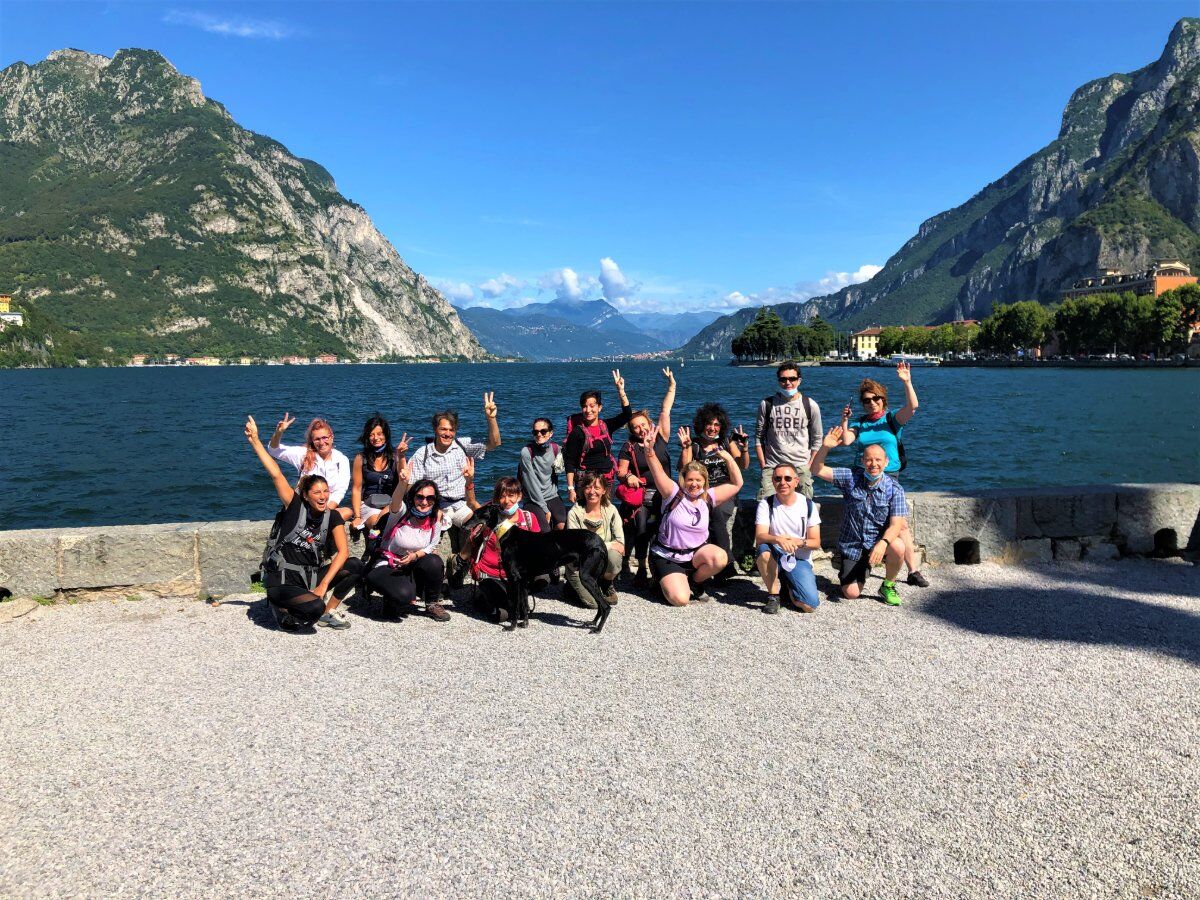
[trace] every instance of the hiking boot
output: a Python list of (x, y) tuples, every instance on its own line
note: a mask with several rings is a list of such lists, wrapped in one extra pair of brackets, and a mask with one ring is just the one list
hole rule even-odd
[(298, 631), (302, 627), (300, 622), (288, 611), (277, 606), (271, 605), (270, 607), (274, 615), (278, 627), (282, 630), (290, 632)]
[(332, 611), (324, 614), (319, 618), (317, 623), (319, 626), (326, 627), (336, 630), (343, 630), (351, 628), (351, 624), (342, 613)]
[(880, 597), (883, 602), (891, 606), (900, 606), (902, 602), (894, 583), (884, 580), (880, 589)]
[(427, 616), (438, 622), (445, 622), (450, 620), (450, 615), (439, 602), (427, 605), (425, 612)]
[(780, 609), (780, 597), (776, 594), (769, 594), (763, 610), (764, 613), (773, 615), (778, 613)]
[(929, 581), (919, 570), (917, 571), (910, 572), (907, 578), (907, 584), (925, 588), (929, 587)]

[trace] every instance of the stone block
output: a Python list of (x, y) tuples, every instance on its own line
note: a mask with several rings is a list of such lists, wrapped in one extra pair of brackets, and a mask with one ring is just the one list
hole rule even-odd
[(64, 529), (59, 532), (60, 562), (59, 589), (68, 589), (175, 583), (183, 590), (198, 588), (196, 555), (198, 524), (165, 524), (140, 526), (118, 526), (72, 529)]
[(1016, 500), (1014, 496), (998, 494), (977, 497), (935, 492), (923, 492), (909, 497), (913, 513), (911, 523), (917, 543), (924, 547), (926, 560), (934, 564), (954, 563), (954, 546), (959, 540), (977, 542), (980, 561), (1002, 561), (1014, 553), (1011, 545), (1016, 539)]
[(1049, 562), (1054, 560), (1052, 542), (1050, 538), (1020, 539), (1013, 546), (1016, 552), (1014, 561), (1019, 563), (1032, 562)]
[(58, 588), (58, 566), (59, 530), (22, 530), (0, 532), (0, 585), (9, 589), (15, 597), (52, 596)]
[(1052, 541), (1053, 547), (1053, 556), (1055, 560), (1066, 561), (1079, 561), (1082, 557), (1082, 544), (1077, 540), (1057, 539)]
[(1114, 560), (1120, 558), (1120, 551), (1117, 545), (1108, 541), (1100, 541), (1093, 543), (1089, 543), (1084, 546), (1084, 558), (1091, 560)]
[(1110, 533), (1117, 523), (1117, 507), (1116, 492), (1112, 486), (1083, 486), (1064, 488), (1034, 488), (1023, 490), (1015, 496), (1017, 507), (1017, 536), (1019, 540), (1041, 538), (1072, 538), (1084, 534), (1099, 534)]
[(272, 525), (272, 521), (250, 521), (243, 520), (206, 523), (198, 528), (199, 553), (199, 589), (211, 596), (223, 596), (229, 594), (246, 592), (250, 587), (250, 575), (259, 568), (264, 547)]
[(1145, 485), (1128, 484), (1116, 486), (1117, 508), (1116, 539), (1131, 553), (1152, 553), (1155, 548), (1155, 536), (1161, 529), (1175, 530), (1177, 545), (1182, 550), (1200, 551), (1200, 485), (1188, 484), (1159, 484)]

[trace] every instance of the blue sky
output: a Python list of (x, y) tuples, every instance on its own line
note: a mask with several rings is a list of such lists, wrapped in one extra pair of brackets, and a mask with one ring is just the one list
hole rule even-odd
[(405, 259), (461, 304), (513, 305), (560, 296), (607, 296), (628, 310), (728, 309), (749, 303), (804, 298), (868, 276), (907, 240), (925, 218), (960, 203), (1056, 136), (1069, 94), (1087, 80), (1140, 67), (1156, 59), (1176, 19), (1200, 12), (1196, 2), (735, 3), (64, 3), (0, 2), (0, 67), (69, 46), (108, 56), (124, 46), (156, 49), (229, 109), (235, 120), (328, 167), (343, 194), (362, 204)]

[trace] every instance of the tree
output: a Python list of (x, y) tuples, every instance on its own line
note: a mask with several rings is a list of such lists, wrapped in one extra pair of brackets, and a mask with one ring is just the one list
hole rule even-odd
[(882, 329), (879, 336), (877, 354), (884, 357), (890, 356), (894, 353), (903, 352), (904, 340), (904, 329), (894, 326), (889, 326)]
[(815, 315), (808, 325), (811, 331), (811, 354), (823, 356), (836, 347), (837, 343), (837, 335), (832, 325), (825, 321), (819, 315)]
[(981, 337), (991, 349), (1003, 352), (1038, 347), (1045, 342), (1054, 322), (1053, 314), (1041, 304), (1035, 301), (1024, 301), (1013, 304), (996, 306), (982, 326)]
[(954, 348), (955, 336), (953, 326), (945, 324), (933, 329), (929, 334), (928, 349), (930, 353), (941, 355), (952, 352)]

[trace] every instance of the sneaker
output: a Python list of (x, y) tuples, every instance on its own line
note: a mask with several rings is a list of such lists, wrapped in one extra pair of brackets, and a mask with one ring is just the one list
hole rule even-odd
[(426, 615), (435, 621), (440, 622), (444, 622), (449, 621), (450, 615), (440, 603), (433, 603), (426, 606)]
[(362, 540), (363, 533), (363, 529), (352, 525), (349, 528), (350, 537), (355, 544)]
[(351, 628), (351, 623), (340, 613), (335, 611), (323, 614), (318, 620), (317, 625), (337, 630), (343, 630)]
[(764, 613), (773, 615), (778, 613), (780, 608), (780, 597), (776, 594), (768, 595), (767, 601), (764, 607)]
[(880, 597), (885, 604), (892, 606), (899, 606), (902, 602), (894, 583), (884, 580), (880, 589)]
[(705, 584), (691, 582), (689, 578), (689, 584), (691, 588), (691, 599), (695, 602), (706, 602), (710, 599), (706, 594)]
[(929, 587), (929, 581), (919, 570), (917, 571), (910, 572), (907, 578), (907, 584), (925, 588)]

